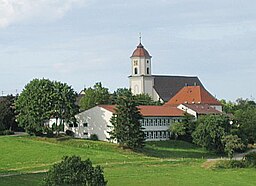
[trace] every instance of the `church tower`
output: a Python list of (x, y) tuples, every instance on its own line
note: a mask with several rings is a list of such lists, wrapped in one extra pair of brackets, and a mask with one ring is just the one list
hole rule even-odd
[(149, 52), (145, 49), (141, 42), (141, 38), (140, 37), (140, 42), (139, 44), (132, 54), (131, 58), (130, 56), (131, 62), (131, 75), (129, 76), (130, 82), (130, 87), (133, 94), (143, 94), (141, 93), (149, 94), (154, 100), (154, 89), (153, 91), (154, 78), (151, 73), (151, 60), (152, 56), (150, 56)]

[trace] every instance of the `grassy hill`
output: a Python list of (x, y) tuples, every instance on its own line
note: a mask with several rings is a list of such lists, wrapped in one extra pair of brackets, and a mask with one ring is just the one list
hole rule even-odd
[[(44, 173), (32, 174), (32, 172), (46, 170), (54, 163), (60, 161), (62, 156), (67, 155), (78, 155), (85, 159), (90, 158), (94, 164), (99, 164), (103, 166), (106, 178), (109, 185), (207, 185), (256, 185), (255, 169), (211, 170), (202, 168), (202, 164), (206, 158), (215, 156), (215, 155), (203, 149), (188, 143), (180, 141), (173, 141), (151, 142), (147, 143), (144, 151), (137, 153), (127, 150), (123, 150), (119, 148), (114, 144), (103, 142), (97, 142), (85, 140), (72, 139), (66, 140), (61, 140), (42, 138), (23, 136), (24, 137), (4, 136), (0, 138), (1, 154), (0, 152), (0, 185), (39, 185), (43, 177)], [(22, 174), (8, 177), (1, 177), (7, 174)]]

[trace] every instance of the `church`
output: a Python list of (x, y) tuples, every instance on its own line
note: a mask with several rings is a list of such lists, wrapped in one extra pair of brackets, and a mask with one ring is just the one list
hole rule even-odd
[(179, 76), (172, 76), (152, 75), (152, 68), (151, 61), (152, 55), (151, 57), (149, 53), (144, 47), (141, 42), (139, 44), (130, 57), (131, 61), (131, 69), (132, 73), (129, 77), (130, 83), (130, 87), (133, 94), (142, 94), (142, 93), (150, 95), (155, 101), (167, 102), (174, 96), (185, 86), (199, 86), (204, 87), (198, 78), (199, 77)]
[[(137, 47), (132, 54), (130, 58), (131, 62), (131, 74), (129, 77), (130, 87), (133, 94), (147, 94), (151, 96), (153, 100), (162, 102), (163, 106), (147, 106), (145, 105), (137, 106), (143, 118), (140, 120), (147, 141), (167, 140), (170, 138), (171, 132), (169, 131), (170, 125), (176, 122), (181, 122), (185, 113), (187, 113), (193, 116), (197, 119), (200, 115), (213, 114), (222, 114), (222, 104), (206, 90), (198, 77), (182, 76), (170, 76), (152, 75), (151, 61), (151, 57), (148, 51), (144, 47), (140, 41)], [(65, 131), (69, 130), (74, 132), (74, 136), (78, 138), (90, 138), (91, 134), (96, 134), (99, 140), (106, 141), (110, 138), (109, 133), (112, 129), (110, 120), (115, 112), (115, 105), (99, 105), (82, 112), (76, 115), (77, 123), (73, 124), (69, 124), (65, 126)]]

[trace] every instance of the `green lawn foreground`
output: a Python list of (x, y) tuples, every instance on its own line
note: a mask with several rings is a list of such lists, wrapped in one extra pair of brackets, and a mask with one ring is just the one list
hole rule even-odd
[(50, 165), (60, 160), (63, 155), (78, 155), (85, 159), (90, 157), (94, 164), (99, 164), (103, 166), (108, 185), (256, 185), (255, 169), (210, 170), (201, 167), (206, 157), (213, 157), (214, 155), (202, 149), (188, 143), (180, 141), (173, 141), (151, 142), (147, 143), (145, 150), (141, 153), (135, 153), (128, 150), (123, 150), (119, 148), (114, 144), (103, 142), (96, 142), (84, 140), (73, 140), (56, 141), (56, 139), (50, 139), (31, 137), (18, 137), (6, 136), (0, 138), (1, 151), (0, 156), (0, 175), (11, 174), (23, 174), (7, 177), (0, 177), (0, 186), (11, 185), (40, 185), (43, 177), (45, 173), (31, 174), (25, 174), (26, 173), (48, 169)]

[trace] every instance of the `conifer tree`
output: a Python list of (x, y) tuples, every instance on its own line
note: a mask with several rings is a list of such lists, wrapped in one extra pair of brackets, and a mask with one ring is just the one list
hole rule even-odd
[(113, 130), (110, 133), (112, 141), (113, 140), (117, 140), (120, 146), (127, 147), (133, 149), (138, 149), (143, 147), (144, 145), (145, 138), (144, 133), (142, 129), (140, 121), (142, 117), (138, 109), (135, 100), (134, 102), (134, 97), (130, 94), (125, 96), (121, 96), (117, 98), (117, 103), (115, 111), (111, 119), (111, 122), (113, 126)]

